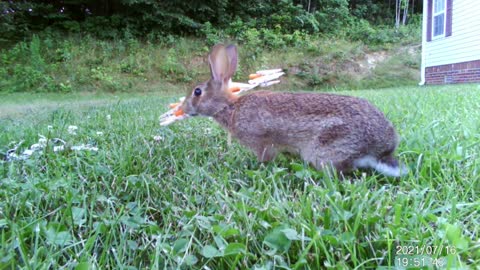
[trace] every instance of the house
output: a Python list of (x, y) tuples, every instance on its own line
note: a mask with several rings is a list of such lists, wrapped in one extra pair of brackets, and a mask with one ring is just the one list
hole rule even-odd
[(423, 5), (422, 59), (421, 70), (421, 80), (420, 84), (445, 84), (471, 82), (480, 82), (480, 1), (476, 0), (424, 0)]

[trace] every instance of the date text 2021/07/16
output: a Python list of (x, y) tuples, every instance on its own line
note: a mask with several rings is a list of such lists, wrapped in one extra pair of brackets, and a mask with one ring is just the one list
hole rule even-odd
[(440, 246), (432, 245), (434, 246), (426, 245), (415, 246), (411, 245), (397, 245), (395, 250), (395, 254), (396, 256), (403, 255), (441, 255), (443, 254), (448, 255), (452, 255), (456, 254), (456, 250), (454, 246), (445, 245), (438, 245)]
[(452, 246), (438, 246), (422, 245), (418, 246), (408, 245), (396, 245), (395, 260), (395, 265), (403, 267), (436, 267), (438, 268), (446, 266), (446, 259), (442, 256), (456, 254), (456, 249)]

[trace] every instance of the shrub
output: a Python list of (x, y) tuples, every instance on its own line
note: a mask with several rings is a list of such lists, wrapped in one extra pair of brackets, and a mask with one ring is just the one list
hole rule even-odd
[(221, 32), (214, 28), (210, 22), (207, 22), (201, 27), (200, 32), (205, 38), (207, 45), (211, 46), (220, 42), (221, 40)]
[(41, 51), (41, 40), (36, 36), (34, 36), (30, 42), (21, 42), (16, 45), (6, 53), (2, 53), (1, 62), (2, 64), (0, 69), (1, 83), (0, 83), (6, 91), (12, 92), (25, 91), (39, 91), (44, 92), (57, 90), (53, 78), (48, 74), (49, 68), (45, 60)]
[(352, 25), (346, 32), (347, 36), (352, 40), (361, 41), (367, 44), (375, 45), (390, 44), (397, 43), (406, 44), (420, 40), (421, 34), (421, 27), (417, 24), (411, 24), (406, 26), (402, 26), (398, 29), (396, 29), (392, 26), (381, 26), (373, 27), (367, 20), (361, 19), (352, 23)]
[(326, 0), (321, 2), (319, 9), (315, 14), (315, 18), (320, 26), (321, 27), (320, 32), (328, 34), (337, 34), (342, 31), (342, 29), (349, 26), (354, 20), (350, 13), (347, 0)]

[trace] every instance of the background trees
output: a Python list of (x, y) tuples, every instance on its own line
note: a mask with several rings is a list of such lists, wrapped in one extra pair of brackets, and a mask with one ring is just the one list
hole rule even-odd
[(102, 1), (84, 0), (38, 0), (36, 1), (4, 1), (0, 3), (0, 33), (3, 39), (19, 38), (32, 31), (53, 28), (76, 32), (85, 31), (101, 37), (112, 37), (126, 31), (130, 34), (140, 36), (150, 33), (181, 35), (200, 35), (207, 22), (215, 29), (233, 32), (236, 28), (249, 27), (275, 29), (283, 33), (292, 33), (296, 30), (312, 34), (317, 33), (336, 33), (359, 24), (385, 25), (406, 24), (413, 15), (421, 13), (422, 0), (249, 0), (243, 1), (221, 0), (178, 1), (174, 0), (106, 0)]

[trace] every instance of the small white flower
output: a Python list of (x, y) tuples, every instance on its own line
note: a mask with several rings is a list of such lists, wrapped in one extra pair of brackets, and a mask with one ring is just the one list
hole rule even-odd
[(11, 161), (12, 160), (18, 160), (19, 158), (19, 156), (14, 152), (10, 152), (12, 153), (8, 153), (7, 156), (7, 160)]
[(159, 142), (164, 140), (164, 138), (162, 136), (158, 135), (154, 136), (153, 137), (154, 141)]
[(111, 120), (111, 115), (109, 113), (106, 117), (107, 120)]
[(96, 151), (94, 152), (98, 151), (98, 147), (96, 147), (89, 145), (81, 144), (83, 145), (73, 146), (72, 145), (71, 150), (78, 151), (85, 150), (92, 151)]
[(30, 149), (34, 151), (38, 150), (43, 148), (45, 146), (40, 145), (42, 144), (37, 143), (32, 145), (31, 145)]
[(99, 131), (98, 132), (97, 130), (96, 135), (101, 136), (105, 135), (104, 134), (103, 132)]
[(68, 127), (68, 133), (74, 135), (76, 135), (76, 130), (77, 132), (78, 128), (79, 127), (71, 125), (69, 126)]
[(59, 138), (54, 138), (50, 140), (54, 143), (61, 143), (65, 145), (67, 143), (65, 141)]
[(55, 146), (53, 147), (53, 151), (56, 152), (63, 151), (64, 149), (64, 145), (58, 145), (60, 146)]
[(47, 140), (45, 136), (41, 135), (39, 135), (40, 137), (39, 141), (38, 139), (38, 143), (41, 147), (45, 147), (47, 143)]
[(36, 150), (26, 149), (24, 150), (22, 155), (29, 157), (29, 156), (33, 155), (33, 154), (35, 151)]
[(53, 126), (52, 125), (48, 125), (47, 128), (49, 131), (53, 130)]

